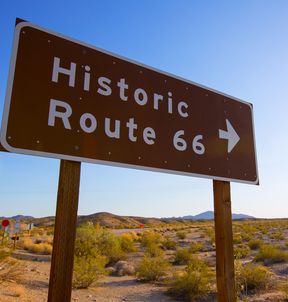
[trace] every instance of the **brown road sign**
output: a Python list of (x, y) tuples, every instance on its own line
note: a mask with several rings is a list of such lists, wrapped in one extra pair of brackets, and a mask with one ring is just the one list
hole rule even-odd
[(8, 151), (70, 160), (91, 162), (203, 177), (220, 180), (244, 182), (258, 184), (258, 178), (254, 137), (252, 108), (251, 104), (175, 76), (129, 60), (38, 27), (28, 22), (22, 22), (16, 25), (13, 51), (1, 135), (1, 142)]
[(4, 148), (1, 144), (0, 142), (0, 151), (5, 152), (7, 151), (4, 149)]

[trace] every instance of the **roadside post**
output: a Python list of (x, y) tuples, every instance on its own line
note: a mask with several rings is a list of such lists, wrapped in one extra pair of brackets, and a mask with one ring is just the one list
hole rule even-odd
[(1, 131), (1, 142), (3, 149), (9, 152), (61, 159), (58, 189), (55, 228), (48, 298), (49, 302), (70, 302), (73, 266), (73, 258), (77, 216), (81, 162), (94, 163), (212, 179), (213, 185), (215, 216), (217, 295), (219, 302), (236, 302), (235, 286), (231, 207), (230, 182), (236, 182), (258, 185), (258, 175), (253, 118), (253, 108), (251, 104), (217, 91), (162, 71), (155, 69), (39, 27), (28, 22), (19, 21), (15, 29), (14, 42)]
[(49, 286), (48, 299), (49, 302), (62, 302), (71, 300), (71, 293), (73, 269), (74, 249), (76, 230), (80, 179), (81, 163), (65, 160), (61, 160), (60, 165), (60, 171), (58, 187), (57, 203), (54, 234)]
[(4, 242), (5, 234), (8, 227), (10, 223), (8, 219), (3, 219), (1, 224), (2, 224), (3, 232), (2, 241), (2, 245)]

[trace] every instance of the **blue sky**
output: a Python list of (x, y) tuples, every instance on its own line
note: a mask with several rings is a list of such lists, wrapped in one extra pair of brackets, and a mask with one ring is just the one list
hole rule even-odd
[[(160, 0), (130, 1), (126, 0), (86, 1), (23, 1), (0, 1), (0, 113), (2, 117), (13, 35), (15, 18), (19, 17), (40, 26), (79, 40), (223, 92), (246, 101), (253, 103), (260, 186), (232, 183), (232, 212), (249, 214), (258, 217), (288, 217), (287, 154), (288, 142), (288, 121), (287, 117), (288, 105), (288, 2), (284, 0), (265, 1), (261, 0), (225, 1), (183, 1)], [(82, 164), (79, 210), (79, 214), (87, 214), (102, 211), (107, 211), (117, 214), (165, 217), (193, 214), (213, 209), (212, 180), (88, 164)], [(54, 215), (55, 211), (59, 168), (59, 160), (15, 154), (0, 153), (0, 215), (30, 214), (36, 217)]]

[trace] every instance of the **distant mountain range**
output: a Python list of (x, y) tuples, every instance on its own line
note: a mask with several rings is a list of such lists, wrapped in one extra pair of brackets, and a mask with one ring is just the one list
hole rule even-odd
[(36, 219), (32, 216), (18, 215), (14, 215), (16, 216), (8, 217), (0, 217), (1, 220), (5, 219), (18, 220), (23, 220)]
[[(100, 225), (112, 228), (136, 228), (143, 224), (147, 226), (164, 225), (167, 223), (179, 222), (187, 220), (191, 220), (195, 221), (200, 220), (214, 220), (214, 211), (207, 211), (194, 216), (190, 215), (180, 217), (158, 218), (152, 218), (132, 216), (122, 216), (109, 213), (105, 212), (101, 212), (93, 214), (87, 215), (78, 215), (78, 224), (82, 224), (89, 221), (93, 222), (94, 224), (99, 223)], [(29, 223), (33, 222), (35, 226), (53, 226), (55, 222), (55, 217), (53, 216), (39, 218), (35, 218), (31, 216), (17, 215), (10, 217), (0, 217), (0, 219), (20, 220), (22, 222)], [(248, 215), (242, 214), (232, 214), (232, 220), (239, 219), (256, 219), (253, 217)]]
[[(213, 220), (214, 218), (214, 212), (212, 211), (207, 211), (205, 212), (204, 212), (194, 216), (191, 215), (179, 217), (180, 219), (189, 220)], [(233, 212), (232, 217), (233, 220), (250, 219), (255, 219), (255, 217), (249, 215), (243, 214), (234, 214)]]

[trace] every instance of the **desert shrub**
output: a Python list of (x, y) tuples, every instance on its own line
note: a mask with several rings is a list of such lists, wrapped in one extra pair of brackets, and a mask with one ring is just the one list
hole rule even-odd
[(120, 243), (121, 249), (125, 252), (133, 252), (137, 251), (137, 249), (135, 245), (133, 237), (128, 233), (127, 233), (120, 236)]
[(92, 284), (98, 281), (99, 277), (105, 273), (105, 266), (107, 262), (107, 258), (96, 253), (92, 257), (91, 255), (87, 256), (81, 256), (75, 255), (74, 258), (73, 276), (72, 285), (75, 288), (88, 288)]
[(287, 277), (284, 283), (280, 285), (280, 291), (281, 291), (283, 295), (283, 299), (284, 297), (285, 301), (288, 301), (288, 277)]
[(121, 245), (121, 241), (119, 237), (107, 230), (103, 229), (101, 235), (99, 239), (98, 245), (97, 245), (100, 252), (100, 253), (108, 258), (110, 264), (115, 263), (120, 260), (124, 258), (125, 254), (125, 251), (123, 251)]
[(0, 261), (10, 256), (12, 251), (11, 250), (10, 248), (6, 247), (2, 248), (0, 250)]
[(178, 231), (176, 234), (177, 238), (181, 240), (184, 240), (187, 236), (187, 232), (183, 231)]
[(189, 247), (189, 252), (191, 253), (195, 253), (199, 252), (203, 247), (205, 245), (201, 242), (191, 242), (190, 246)]
[(265, 267), (261, 265), (252, 264), (250, 263), (244, 266), (240, 261), (235, 261), (235, 270), (236, 288), (238, 295), (242, 293), (246, 294), (246, 295), (257, 290), (265, 289), (270, 285), (271, 277), (272, 273)]
[(214, 244), (215, 242), (215, 230), (212, 228), (207, 228), (205, 231), (205, 237), (208, 237), (210, 241), (211, 244)]
[(162, 245), (164, 249), (169, 250), (175, 250), (177, 245), (177, 242), (168, 236), (165, 236), (162, 242)]
[(174, 264), (179, 265), (186, 265), (191, 260), (192, 256), (191, 252), (188, 250), (190, 249), (180, 248), (176, 250), (174, 257)]
[(146, 247), (151, 244), (160, 244), (161, 240), (161, 235), (155, 232), (147, 231), (145, 232), (144, 232), (141, 238), (141, 244), (145, 247)]
[(39, 244), (33, 244), (31, 248), (31, 251), (34, 253), (38, 254), (51, 255), (52, 253), (52, 246), (50, 244), (46, 243), (41, 243)]
[(52, 245), (48, 243), (43, 243), (41, 242), (43, 241), (39, 240), (34, 241), (39, 243), (33, 243), (33, 241), (31, 239), (27, 239), (23, 241), (22, 245), (24, 249), (36, 254), (41, 254), (48, 255), (52, 254)]
[(122, 249), (121, 242), (121, 237), (117, 236), (108, 230), (103, 228), (98, 225), (94, 226), (90, 223), (82, 225), (77, 229), (77, 234), (75, 242), (75, 254), (83, 256), (92, 251), (96, 250), (98, 254), (106, 257), (109, 263), (115, 263), (120, 260), (124, 258), (126, 252)]
[(54, 229), (50, 230), (49, 230), (46, 232), (47, 236), (54, 236)]
[(86, 224), (77, 228), (76, 238), (75, 242), (74, 259), (74, 267), (72, 284), (74, 288), (86, 288), (98, 280), (100, 276), (104, 274), (105, 266), (109, 260), (102, 252), (99, 247), (101, 241), (101, 237), (103, 229), (99, 227), (95, 227), (90, 224)]
[(284, 234), (280, 231), (276, 231), (278, 232), (275, 232), (271, 234), (270, 233), (270, 238), (273, 239), (280, 241), (285, 239)]
[(152, 232), (148, 231), (142, 234), (141, 243), (145, 248), (146, 254), (152, 257), (162, 256), (163, 255), (163, 251), (161, 250), (160, 245), (163, 240), (161, 235), (155, 232)]
[(255, 250), (260, 248), (263, 244), (263, 241), (258, 239), (252, 239), (254, 240), (250, 240), (248, 243), (248, 245), (251, 250)]
[(262, 245), (260, 248), (260, 249), (256, 255), (254, 260), (258, 262), (258, 261), (262, 261), (267, 265), (275, 263), (280, 263), (288, 261), (288, 252), (283, 251), (278, 248), (271, 245)]
[(161, 257), (153, 257), (146, 255), (144, 255), (144, 256), (136, 270), (138, 278), (144, 281), (156, 281), (160, 279), (162, 277), (166, 275), (166, 273), (170, 266), (170, 264), (167, 260), (160, 256)]
[(163, 256), (164, 252), (163, 251), (160, 247), (160, 246), (155, 243), (150, 243), (152, 244), (147, 245), (145, 252), (148, 255), (152, 257), (154, 257)]
[(246, 257), (247, 256), (248, 256), (250, 251), (248, 247), (244, 246), (239, 246), (234, 248), (234, 255), (235, 259), (241, 259)]
[(233, 236), (233, 242), (234, 244), (241, 243), (243, 239), (242, 238), (241, 234), (239, 233), (234, 233)]
[(172, 280), (171, 285), (168, 291), (171, 295), (175, 296), (182, 301), (191, 301), (196, 298), (205, 296), (210, 290), (211, 284), (211, 278), (212, 274), (208, 266), (203, 262), (193, 257), (190, 261), (186, 269), (182, 274), (178, 274), (174, 276), (174, 280)]

